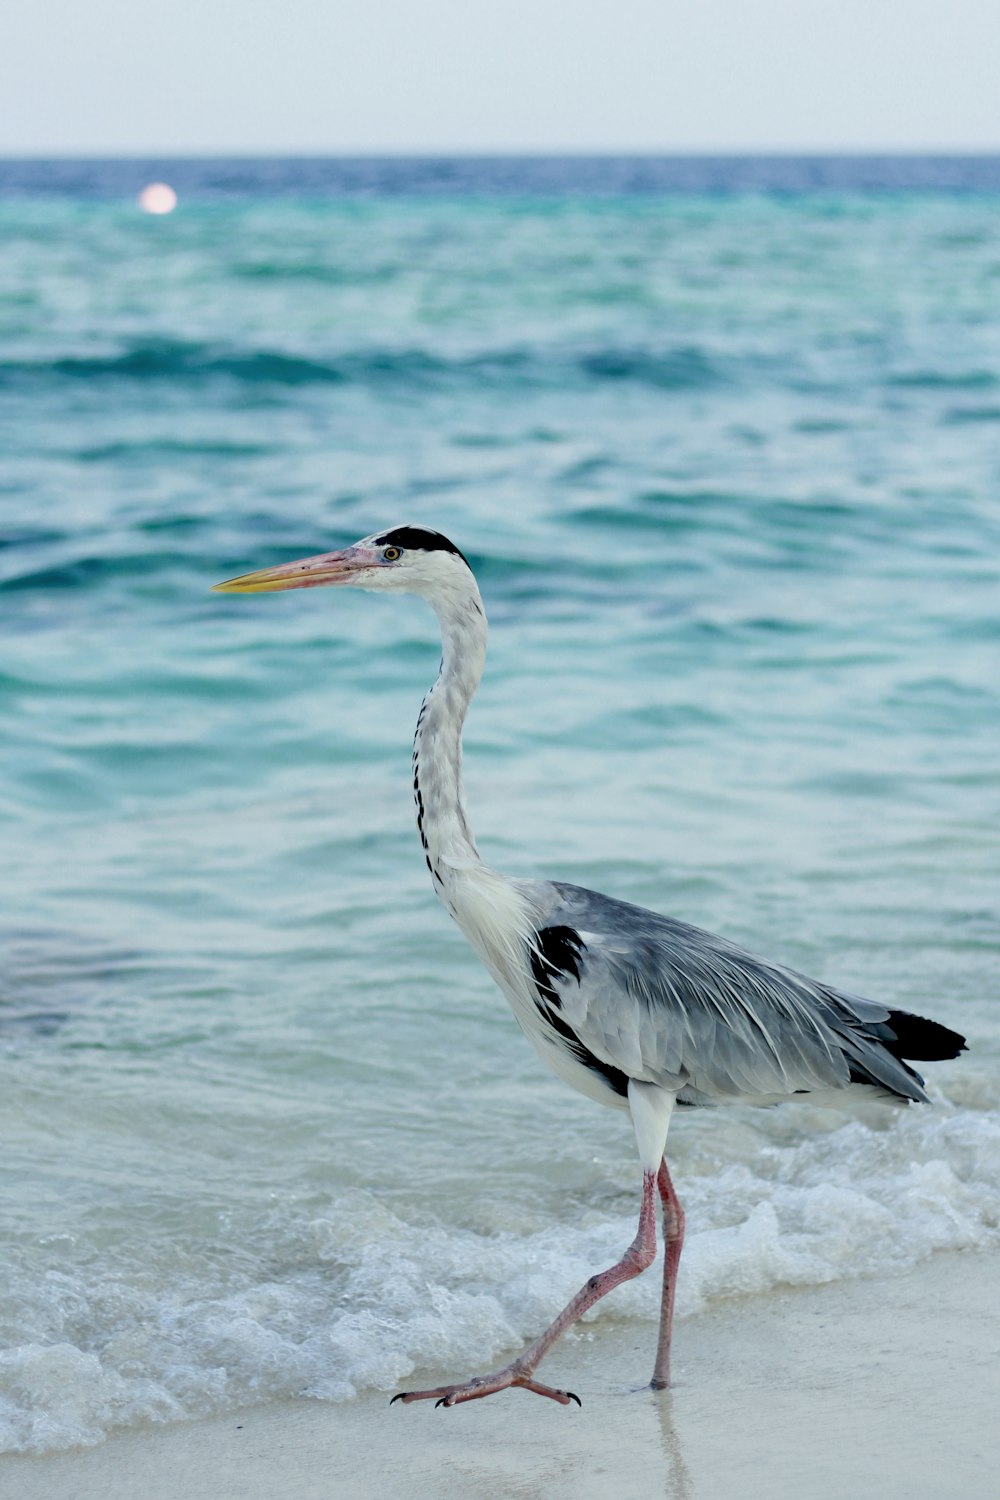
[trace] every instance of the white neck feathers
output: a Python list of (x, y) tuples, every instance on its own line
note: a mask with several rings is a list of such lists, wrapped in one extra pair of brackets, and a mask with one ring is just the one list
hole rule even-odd
[(531, 906), (520, 886), (485, 866), (477, 850), (466, 807), (462, 781), (462, 731), (469, 704), (482, 678), (488, 628), (476, 581), (469, 572), (465, 586), (431, 598), (442, 629), (442, 658), (438, 677), (424, 700), (418, 717), (413, 750), (413, 781), (419, 834), (436, 893), (499, 982), (507, 990), (524, 969), (526, 948), (533, 940), (534, 923)]
[(417, 723), (413, 752), (413, 779), (418, 825), (425, 856), (439, 895), (448, 884), (451, 873), (481, 863), (468, 818), (462, 781), (462, 731), (468, 707), (482, 676), (488, 629), (479, 591), (471, 574), (464, 592), (451, 591), (441, 600), (433, 600), (442, 630), (442, 656), (439, 676), (423, 701)]

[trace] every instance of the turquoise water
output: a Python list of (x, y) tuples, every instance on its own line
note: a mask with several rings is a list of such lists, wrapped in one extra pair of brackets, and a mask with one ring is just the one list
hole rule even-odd
[[(193, 191), (169, 219), (148, 219), (115, 193), (23, 191), (0, 199), (0, 621), (0, 929), (0, 1122), (5, 1277), (0, 1280), (0, 1427), (5, 1447), (37, 1450), (96, 1440), (116, 1425), (203, 1413), (303, 1392), (329, 1400), (396, 1386), (416, 1367), (461, 1375), (532, 1335), (589, 1273), (617, 1256), (632, 1234), (640, 1178), (627, 1123), (546, 1075), (478, 962), (433, 899), (413, 825), (408, 752), (416, 708), (438, 665), (434, 619), (418, 602), (326, 593), (230, 600), (208, 593), (219, 578), (342, 544), (395, 521), (429, 524), (451, 535), (477, 569), (493, 629), (486, 677), (466, 731), (467, 790), (481, 850), (501, 870), (573, 880), (695, 921), (847, 988), (933, 1015), (970, 1036), (969, 1055), (928, 1069), (938, 1107), (852, 1119), (806, 1107), (684, 1116), (669, 1143), (690, 1226), (679, 1311), (692, 1315), (711, 1298), (848, 1277), (998, 1240), (1000, 1193), (997, 835), (1000, 789), (1000, 193), (768, 193), (574, 188), (571, 165), (559, 189), (390, 192)], [(610, 1297), (599, 1317), (655, 1317), (654, 1273)]]

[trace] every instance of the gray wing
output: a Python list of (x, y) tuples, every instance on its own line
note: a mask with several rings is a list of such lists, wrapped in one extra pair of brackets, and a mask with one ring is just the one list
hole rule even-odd
[(907, 1100), (925, 1100), (922, 1078), (902, 1060), (898, 1020), (909, 1022), (910, 1057), (954, 1056), (963, 1039), (934, 1023), (837, 991), (786, 968), (762, 960), (722, 938), (686, 924), (576, 886), (552, 882), (533, 964), (541, 1005), (548, 1007), (547, 1021), (578, 1044), (610, 1078), (643, 1080), (677, 1091), (680, 1102), (699, 1104), (775, 1101), (795, 1094), (843, 1090), (855, 1082)]

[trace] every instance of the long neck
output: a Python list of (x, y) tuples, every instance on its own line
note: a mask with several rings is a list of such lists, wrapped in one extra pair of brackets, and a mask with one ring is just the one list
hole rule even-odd
[(487, 639), (487, 623), (478, 589), (470, 578), (471, 588), (435, 604), (442, 632), (442, 656), (439, 675), (424, 700), (418, 717), (413, 752), (413, 781), (419, 831), (428, 867), (441, 897), (460, 873), (481, 864), (466, 810), (463, 792), (461, 734), (468, 707), (481, 679)]

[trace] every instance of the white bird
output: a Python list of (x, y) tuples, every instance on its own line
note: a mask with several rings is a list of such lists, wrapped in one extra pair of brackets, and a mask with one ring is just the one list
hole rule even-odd
[(685, 1221), (664, 1157), (667, 1132), (674, 1106), (766, 1105), (801, 1096), (839, 1105), (864, 1096), (898, 1102), (927, 1101), (922, 1078), (904, 1059), (952, 1059), (964, 1048), (964, 1038), (940, 1024), (841, 991), (756, 957), (725, 939), (653, 912), (564, 882), (507, 878), (483, 863), (470, 826), (462, 787), (461, 738), (464, 719), (482, 673), (487, 637), (486, 615), (475, 577), (459, 548), (434, 530), (402, 525), (364, 539), (349, 548), (261, 570), (216, 586), (221, 592), (246, 593), (335, 585), (421, 595), (438, 615), (442, 637), (441, 668), (419, 711), (413, 750), (413, 780), (418, 829), (433, 887), (507, 998), (523, 1031), (552, 1071), (593, 1100), (630, 1112), (644, 1174), (637, 1235), (616, 1265), (592, 1277), (536, 1341), (500, 1370), (392, 1398), (452, 1406), (514, 1386), (566, 1403), (578, 1397), (535, 1381), (535, 1370), (557, 1339), (609, 1290), (646, 1269), (656, 1256), (656, 1196), (662, 1201), (665, 1253), (659, 1337), (651, 1386), (669, 1386), (672, 1313)]

